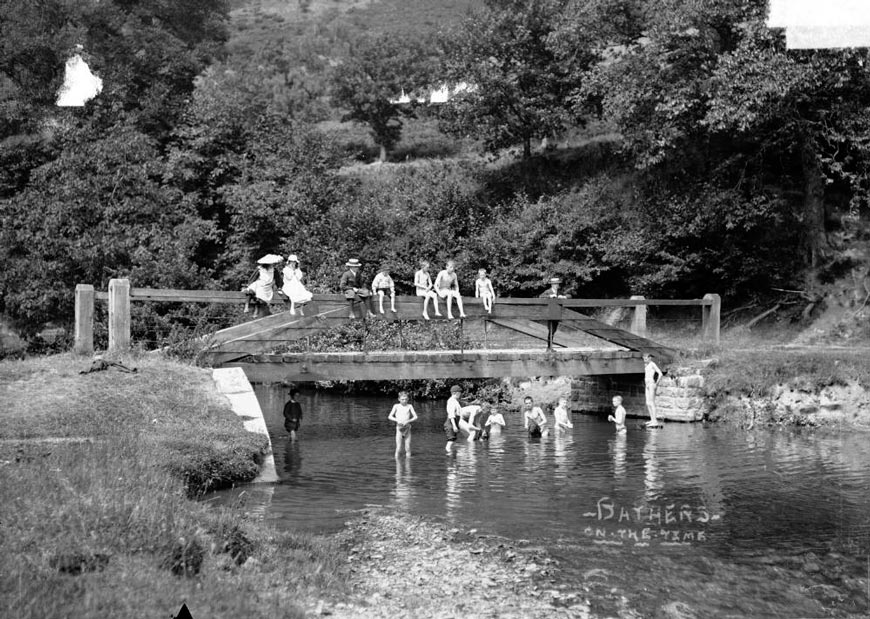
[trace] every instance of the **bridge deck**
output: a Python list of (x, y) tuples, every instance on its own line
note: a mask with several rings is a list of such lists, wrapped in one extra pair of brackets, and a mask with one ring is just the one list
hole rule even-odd
[[(478, 299), (466, 299), (467, 320), (489, 321), (543, 342), (548, 340), (547, 319), (555, 319), (559, 325), (552, 342), (556, 347), (575, 348), (584, 344), (576, 335), (580, 332), (588, 334), (624, 348), (645, 353), (649, 352), (664, 360), (671, 358), (675, 351), (656, 342), (602, 322), (563, 306), (573, 300), (523, 299), (497, 299), (491, 314), (484, 311)], [(210, 336), (211, 349), (206, 357), (215, 365), (221, 365), (250, 354), (264, 353), (295, 340), (344, 324), (349, 320), (346, 299), (337, 295), (316, 295), (315, 300), (305, 308), (305, 316), (284, 311), (221, 330)], [(375, 320), (421, 320), (419, 299), (412, 297), (397, 297), (397, 311), (377, 315)]]
[(642, 353), (636, 351), (608, 350), (585, 348), (563, 348), (559, 349), (531, 351), (522, 349), (484, 350), (409, 351), (306, 353), (275, 355), (252, 355), (239, 360), (224, 363), (224, 367), (242, 367), (251, 382), (343, 380), (383, 380), (445, 378), (473, 378), (578, 375), (632, 374), (643, 373)]

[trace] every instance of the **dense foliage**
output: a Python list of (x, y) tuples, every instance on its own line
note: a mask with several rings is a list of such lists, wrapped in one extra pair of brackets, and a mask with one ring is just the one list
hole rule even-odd
[[(322, 3), (287, 3), (287, 17), (247, 7), (231, 16), (227, 4), (208, 0), (2, 1), (0, 14), (0, 312), (31, 334), (49, 321), (70, 322), (75, 283), (105, 287), (110, 277), (130, 277), (136, 286), (238, 289), (258, 255), (300, 253), (312, 290), (334, 291), (344, 263), (352, 255), (367, 263), (366, 277), (386, 262), (405, 293), (419, 260), (457, 259), (463, 289), (469, 293), (476, 268), (489, 268), (499, 295), (535, 295), (552, 273), (564, 277), (569, 293), (582, 296), (666, 295), (695, 296), (714, 291), (733, 299), (766, 294), (771, 289), (813, 286), (807, 270), (824, 265), (833, 251), (831, 233), (867, 209), (870, 85), (866, 50), (786, 52), (781, 31), (766, 28), (764, 0), (499, 0), (414, 3), (382, 0), (365, 9), (327, 10)], [(106, 88), (82, 109), (59, 109), (53, 105), (65, 62), (77, 46)], [(475, 86), (446, 105), (396, 107), (388, 99), (437, 87), (446, 80)], [(360, 157), (403, 160), (371, 167), (358, 164)], [(469, 150), (472, 143), (492, 153), (487, 159)]]

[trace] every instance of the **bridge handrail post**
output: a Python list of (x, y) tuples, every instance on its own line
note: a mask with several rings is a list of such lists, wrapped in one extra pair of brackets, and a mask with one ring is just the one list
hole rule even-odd
[[(647, 305), (636, 305), (633, 312), (630, 330), (632, 334), (642, 337), (646, 337), (647, 333)], [(644, 295), (633, 295), (629, 298), (632, 300), (645, 300)]]
[(704, 340), (712, 343), (716, 345), (720, 344), (721, 301), (720, 295), (708, 293), (704, 295), (703, 300), (711, 302), (702, 306), (702, 328)]
[(109, 283), (108, 306), (108, 348), (110, 352), (127, 352), (130, 347), (131, 320), (130, 301), (130, 279), (111, 279)]
[(74, 354), (89, 355), (94, 353), (94, 314), (95, 290), (93, 285), (85, 284), (77, 284), (75, 291), (75, 303), (74, 314), (75, 318), (74, 333)]

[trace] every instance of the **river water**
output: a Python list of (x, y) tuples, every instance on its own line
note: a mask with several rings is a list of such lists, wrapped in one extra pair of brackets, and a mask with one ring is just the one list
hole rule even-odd
[(420, 419), (413, 428), (412, 458), (394, 459), (394, 429), (386, 419), (394, 399), (309, 392), (300, 395), (304, 416), (299, 440), (291, 442), (283, 428), (281, 413), (286, 392), (266, 386), (255, 386), (273, 441), (280, 483), (269, 487), (250, 486), (222, 493), (221, 502), (245, 497), (246, 507), (277, 527), (326, 533), (340, 529), (352, 511), (375, 504), (439, 519), (460, 528), (494, 534), (544, 547), (561, 562), (561, 578), (585, 583), (602, 614), (644, 616), (659, 616), (663, 603), (683, 603), (699, 617), (791, 617), (867, 616), (870, 587), (870, 434), (823, 436), (786, 430), (744, 432), (734, 428), (672, 423), (648, 432), (629, 419), (629, 432), (618, 437), (610, 424), (593, 416), (573, 415), (573, 433), (530, 440), (524, 435), (519, 413), (506, 414), (506, 433), (487, 442), (458, 442), (453, 455), (444, 454), (444, 402), (415, 402)]

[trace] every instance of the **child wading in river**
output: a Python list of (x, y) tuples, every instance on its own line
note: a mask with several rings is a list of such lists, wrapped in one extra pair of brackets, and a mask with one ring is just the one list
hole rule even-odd
[(554, 426), (557, 431), (568, 431), (572, 429), (573, 425), (570, 419), (567, 407), (568, 399), (564, 396), (559, 398), (558, 403), (554, 410)]
[(615, 415), (608, 415), (608, 421), (613, 422), (618, 433), (622, 433), (626, 431), (625, 420), (626, 416), (626, 412), (622, 404), (623, 398), (618, 395), (613, 397), (612, 404), (615, 410)]
[(405, 457), (410, 457), (411, 453), (411, 428), (410, 424), (419, 418), (413, 407), (409, 402), (409, 397), (407, 392), (403, 391), (398, 394), (399, 402), (394, 405), (388, 417), (389, 420), (396, 423), (396, 446), (395, 457), (398, 458), (401, 454), (403, 442), (404, 442)]

